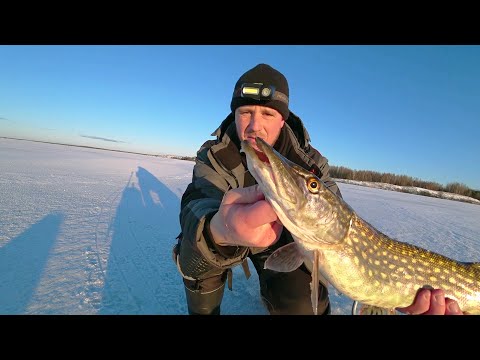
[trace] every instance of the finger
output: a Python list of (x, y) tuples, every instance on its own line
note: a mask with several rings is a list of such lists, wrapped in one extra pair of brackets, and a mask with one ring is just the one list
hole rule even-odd
[(268, 245), (271, 245), (275, 243), (279, 238), (283, 230), (283, 225), (279, 222), (274, 222), (270, 224), (271, 230), (270, 235), (269, 233), (270, 241), (269, 239), (270, 244)]
[(457, 301), (454, 300), (449, 298), (445, 298), (445, 302), (446, 306), (445, 315), (463, 315), (463, 313), (460, 308), (457, 302)]
[(261, 237), (255, 245), (257, 247), (267, 247), (272, 245), (277, 242), (280, 237), (281, 234), (283, 229), (283, 225), (278, 222), (274, 222), (267, 225), (266, 224), (266, 229), (262, 236)]
[(277, 221), (278, 219), (277, 215), (270, 204), (265, 200), (261, 200), (249, 206), (243, 207), (241, 210), (242, 214), (241, 218), (246, 226), (254, 228), (262, 225), (271, 223)]
[(272, 228), (276, 236), (275, 240), (278, 240), (283, 230), (283, 224), (281, 222), (277, 221), (272, 224)]
[(430, 307), (431, 291), (428, 289), (419, 289), (412, 305), (402, 308), (398, 308), (399, 311), (409, 314), (416, 315), (422, 314), (428, 311)]
[(431, 290), (431, 292), (430, 307), (428, 311), (423, 314), (427, 315), (444, 315), (445, 313), (445, 295), (443, 290), (439, 289), (433, 289), (435, 290)]
[(238, 204), (245, 203), (253, 203), (259, 200), (264, 199), (264, 195), (257, 183), (256, 185), (244, 188), (233, 189), (227, 192), (224, 197), (222, 201), (222, 205)]

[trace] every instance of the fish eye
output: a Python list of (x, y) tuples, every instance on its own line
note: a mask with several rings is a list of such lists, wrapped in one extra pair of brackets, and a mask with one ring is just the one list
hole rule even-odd
[(306, 183), (308, 190), (312, 193), (318, 193), (320, 187), (318, 182), (316, 178), (310, 177), (312, 178), (307, 179), (307, 183)]

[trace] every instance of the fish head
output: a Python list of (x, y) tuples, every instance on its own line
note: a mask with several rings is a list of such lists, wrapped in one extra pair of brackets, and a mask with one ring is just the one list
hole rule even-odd
[(338, 204), (337, 196), (315, 175), (289, 160), (279, 153), (275, 149), (262, 139), (257, 137), (256, 142), (259, 151), (255, 150), (247, 141), (242, 141), (242, 150), (246, 156), (248, 170), (256, 180), (264, 194), (266, 200), (270, 202), (281, 222), (292, 234), (304, 241), (334, 243), (338, 242), (338, 236), (328, 236), (332, 231), (331, 227), (339, 225), (334, 221), (336, 217)]

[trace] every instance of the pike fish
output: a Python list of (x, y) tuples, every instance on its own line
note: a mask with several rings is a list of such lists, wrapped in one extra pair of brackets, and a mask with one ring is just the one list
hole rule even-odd
[(317, 176), (288, 160), (260, 138), (255, 138), (259, 153), (246, 141), (242, 141), (242, 150), (246, 155), (248, 169), (257, 182), (282, 223), (291, 233), (294, 241), (276, 250), (265, 262), (265, 268), (283, 272), (293, 271), (304, 263), (312, 272), (311, 297), (313, 312), (317, 313), (319, 280), (325, 285), (329, 283), (339, 291), (354, 301), (368, 306), (392, 310), (398, 307), (405, 307), (412, 304), (418, 289), (425, 287), (444, 289), (445, 296), (457, 301), (463, 312), (480, 315), (480, 263), (460, 262), (417, 246), (392, 239), (361, 218), (344, 200), (329, 190)]

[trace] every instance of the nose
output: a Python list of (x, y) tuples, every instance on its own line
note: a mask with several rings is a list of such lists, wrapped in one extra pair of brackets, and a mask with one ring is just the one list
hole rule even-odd
[(255, 132), (256, 132), (262, 129), (261, 118), (261, 114), (256, 108), (255, 111), (252, 112), (250, 121), (249, 126), (248, 125), (250, 131)]

